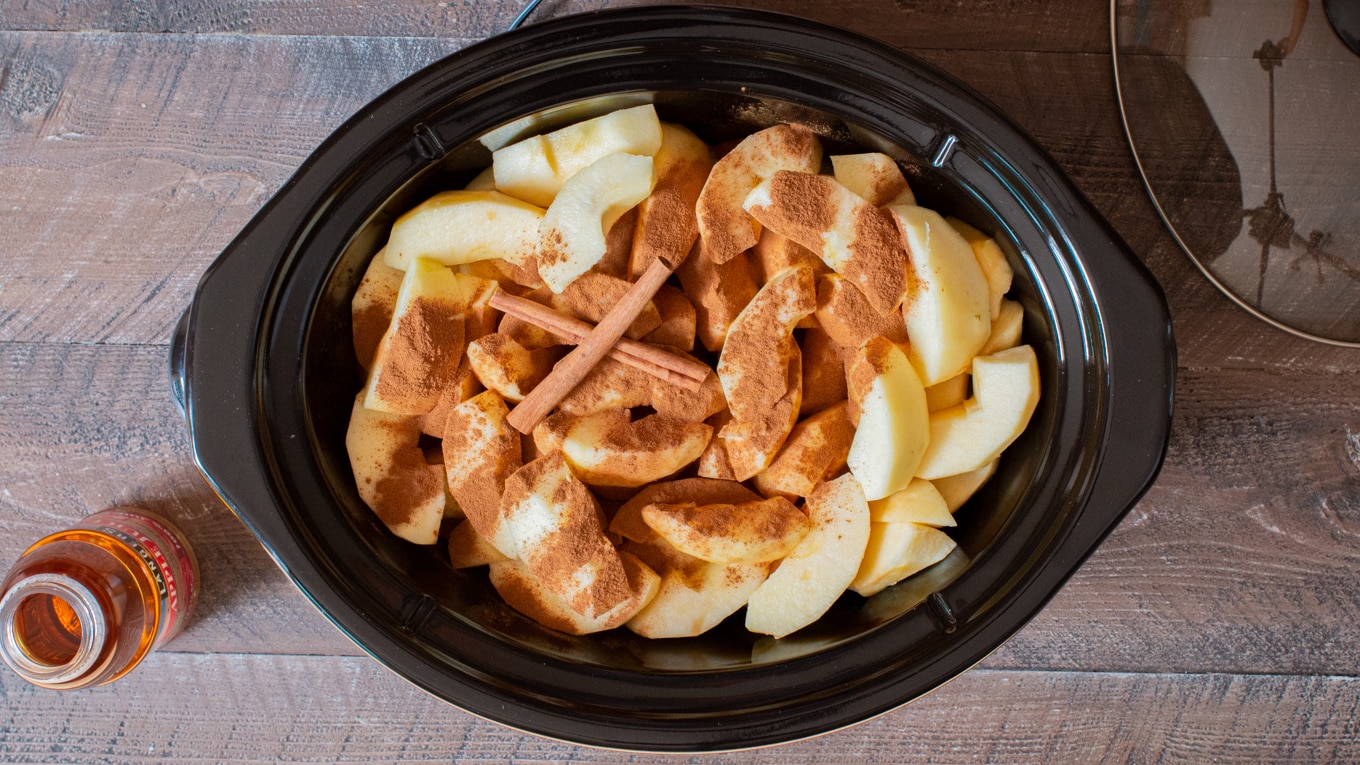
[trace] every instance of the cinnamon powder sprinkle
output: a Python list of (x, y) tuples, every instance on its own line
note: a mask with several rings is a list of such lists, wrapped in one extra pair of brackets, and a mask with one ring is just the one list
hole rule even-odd
[(452, 302), (425, 297), (413, 299), (386, 339), (386, 360), (374, 390), (380, 398), (410, 413), (423, 413), (433, 407), (444, 388), (455, 380), (464, 349), (464, 317), (458, 305)]

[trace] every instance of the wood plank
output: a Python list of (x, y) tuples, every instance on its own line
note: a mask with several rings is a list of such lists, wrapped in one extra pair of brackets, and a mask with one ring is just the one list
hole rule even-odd
[[(53, 693), (29, 687), (10, 673), (0, 673), (0, 694), (7, 702), (0, 726), (5, 761), (120, 762), (388, 762), (422, 761), (623, 763), (670, 760), (574, 746), (521, 733), (472, 717), (414, 688), (367, 658), (158, 655), (116, 685), (81, 692)], [(1360, 754), (1355, 727), (1360, 680), (1344, 677), (1026, 672), (975, 669), (926, 697), (869, 722), (817, 738), (778, 747), (695, 758), (693, 762), (838, 764), (846, 762), (891, 763), (1213, 762), (1251, 764), (1265, 762), (1320, 763), (1354, 761)]]
[[(1130, 670), (1150, 667), (1189, 672), (1360, 672), (1360, 604), (1354, 597), (1354, 574), (1360, 564), (1360, 392), (1349, 375), (1212, 370), (1184, 372), (1169, 457), (1158, 484), (1034, 622), (986, 662), (989, 667)], [(204, 553), (205, 610), (173, 651), (289, 653), (355, 653), (355, 649), (316, 614), (194, 472), (182, 423), (168, 396), (163, 348), (138, 347), (0, 343), (0, 480), (0, 560), (13, 561), (28, 543), (96, 509), (124, 502), (142, 503), (179, 521)]]
[[(40, 31), (108, 30), (122, 32), (145, 32), (417, 37), (483, 37), (505, 30), (525, 2), (428, 2), (397, 0), (383, 4), (380, 13), (371, 5), (353, 0), (317, 4), (298, 0), (188, 0), (168, 5), (142, 0), (114, 3), (27, 3), (0, 12), (0, 28)], [(896, 0), (842, 0), (833, 4), (811, 0), (767, 0), (757, 6), (765, 10), (795, 14), (854, 30), (903, 48), (934, 48), (1015, 49), (1093, 52), (1109, 50), (1108, 5), (1077, 1), (1013, 0), (971, 4), (963, 14), (954, 0), (923, 0), (909, 3)], [(658, 4), (658, 0), (562, 0), (544, 3), (530, 18), (535, 21), (604, 8)], [(717, 4), (752, 5), (721, 0)]]

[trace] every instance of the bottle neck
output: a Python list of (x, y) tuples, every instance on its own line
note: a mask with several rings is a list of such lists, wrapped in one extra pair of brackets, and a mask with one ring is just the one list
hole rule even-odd
[(15, 582), (0, 600), (0, 656), (15, 672), (28, 681), (47, 686), (70, 683), (89, 673), (96, 665), (110, 636), (104, 613), (99, 600), (91, 589), (72, 577), (54, 573), (35, 573)]

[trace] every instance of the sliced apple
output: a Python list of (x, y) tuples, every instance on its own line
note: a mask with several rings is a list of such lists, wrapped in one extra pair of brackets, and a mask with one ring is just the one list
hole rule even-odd
[(799, 344), (801, 349), (803, 390), (799, 416), (810, 415), (846, 399), (848, 394), (844, 370), (844, 360), (845, 350), (831, 339), (821, 327), (804, 330)]
[(994, 475), (999, 463), (995, 460), (976, 470), (936, 479), (931, 482), (936, 488), (946, 503), (948, 509), (951, 514), (955, 512), (960, 508)]
[(851, 472), (857, 478), (868, 500), (880, 499), (908, 487), (927, 448), (930, 435), (929, 415), (924, 389), (914, 369), (900, 347), (883, 337), (874, 337), (861, 346), (850, 365), (847, 376), (850, 393), (860, 412), (858, 424), (847, 460)]
[[(610, 309), (619, 302), (632, 286), (624, 279), (606, 274), (589, 272), (583, 274), (572, 281), (559, 293), (549, 298), (549, 303), (560, 312), (568, 313), (575, 318), (594, 324), (600, 322)], [(629, 338), (636, 340), (660, 326), (662, 320), (659, 310), (653, 301), (648, 301), (624, 334)]]
[(551, 205), (569, 180), (589, 166), (611, 154), (622, 153), (649, 157), (657, 153), (662, 141), (661, 124), (652, 105), (645, 105), (621, 110), (570, 125), (545, 135), (535, 136), (493, 151), (493, 169), (497, 190), (541, 207)]
[(909, 341), (906, 326), (902, 313), (896, 310), (882, 315), (870, 304), (864, 293), (839, 274), (824, 274), (818, 278), (817, 310), (815, 314), (818, 324), (836, 344), (846, 348), (857, 348), (870, 337), (881, 335), (896, 343), (905, 344)]
[(925, 388), (928, 411), (933, 412), (959, 405), (966, 400), (970, 382), (969, 373), (965, 372)]
[(755, 245), (759, 237), (760, 225), (743, 208), (743, 203), (750, 192), (764, 180), (782, 170), (816, 174), (821, 166), (822, 148), (815, 135), (805, 128), (791, 125), (776, 125), (748, 136), (715, 163), (699, 197), (696, 209), (700, 233), (705, 246), (704, 254), (716, 263), (724, 263)]
[(817, 484), (845, 469), (846, 461), (856, 430), (850, 419), (848, 402), (843, 401), (797, 423), (778, 455), (770, 466), (755, 476), (754, 481), (757, 490), (767, 497), (778, 496), (792, 500), (809, 495)]
[(654, 182), (652, 157), (617, 153), (605, 156), (574, 175), (565, 183), (543, 218), (540, 228), (537, 254), (539, 275), (553, 292), (560, 293), (574, 280), (597, 264), (607, 251), (606, 235), (619, 217), (636, 205), (650, 193)]
[(655, 414), (630, 422), (621, 422), (613, 412), (607, 411), (578, 419), (570, 428), (562, 443), (562, 454), (582, 480), (592, 485), (622, 487), (636, 487), (664, 478), (699, 458), (713, 435), (712, 428), (705, 424), (674, 419)]
[(967, 241), (936, 212), (916, 206), (898, 206), (890, 208), (909, 250), (917, 288), (913, 299), (903, 312), (911, 342), (910, 357), (924, 385), (933, 385), (965, 371), (969, 362), (986, 341), (991, 331), (988, 284)]
[[(648, 376), (651, 392), (650, 404), (658, 414), (680, 420), (699, 422), (703, 421), (728, 408), (720, 380), (716, 374), (710, 373), (701, 382), (699, 390), (693, 391), (659, 378)], [(658, 345), (661, 349), (676, 355), (694, 360), (693, 356), (674, 346)]]
[(822, 616), (853, 581), (861, 566), (870, 534), (870, 520), (867, 502), (857, 480), (849, 474), (822, 484), (807, 499), (806, 506), (813, 528), (784, 559), (779, 566), (749, 597), (745, 624), (748, 630), (780, 638), (812, 623)]
[(745, 480), (769, 466), (795, 424), (801, 404), (801, 352), (791, 333), (798, 322), (816, 308), (814, 274), (811, 268), (799, 267), (784, 271), (762, 288), (732, 324), (717, 366), (717, 372), (733, 419), (718, 435), (724, 440), (728, 458), (738, 480)]
[(507, 335), (495, 333), (475, 340), (467, 346), (467, 357), (477, 378), (486, 388), (496, 391), (508, 401), (519, 402), (540, 382), (545, 378), (562, 354), (561, 346), (530, 350), (523, 347)]
[(404, 214), (394, 223), (385, 251), (385, 264), (399, 270), (406, 270), (414, 259), (427, 258), (449, 266), (496, 258), (518, 263), (533, 255), (537, 247), (540, 223), (545, 214), (543, 209), (495, 191), (445, 191), (437, 194)]
[(469, 568), (510, 560), (495, 547), (478, 533), (470, 522), (465, 520), (456, 525), (449, 534), (448, 547), (451, 565), (454, 569)]
[(671, 123), (662, 123), (660, 148), (654, 156), (656, 183), (651, 193), (637, 207), (638, 213), (628, 268), (628, 278), (636, 280), (658, 256), (663, 256), (667, 262), (676, 262), (690, 250), (699, 235), (695, 207), (712, 165), (708, 146), (688, 129)]
[(987, 356), (1019, 345), (1022, 337), (1023, 327), (1024, 310), (1020, 303), (1003, 298), (999, 314), (992, 323), (992, 329), (987, 341), (979, 351), (977, 356)]
[(661, 538), (647, 543), (627, 542), (622, 549), (635, 555), (661, 576), (657, 595), (626, 624), (627, 628), (644, 637), (658, 639), (696, 636), (708, 631), (745, 605), (750, 595), (767, 577), (770, 564), (720, 564), (707, 562), (677, 551)]
[(598, 273), (627, 280), (628, 274), (628, 266), (638, 215), (638, 207), (633, 207), (620, 216), (609, 229), (606, 238), (606, 249), (604, 255), (591, 269), (591, 273)]
[(547, 587), (532, 568), (518, 561), (504, 561), (491, 563), (489, 571), (489, 580), (508, 605), (546, 627), (574, 635), (586, 635), (622, 626), (656, 596), (661, 582), (660, 577), (638, 558), (626, 552), (619, 555), (631, 594), (609, 610), (594, 616), (585, 616), (576, 611), (551, 588)]
[(930, 443), (916, 471), (917, 476), (931, 480), (976, 470), (993, 461), (1022, 433), (1037, 405), (1040, 393), (1037, 359), (1031, 346), (1023, 345), (973, 360), (973, 378), (974, 398), (959, 406), (937, 412), (930, 416)]
[(760, 287), (749, 255), (739, 254), (720, 264), (704, 255), (700, 243), (679, 267), (676, 272), (686, 294), (694, 303), (696, 314), (696, 334), (703, 346), (714, 353), (721, 351), (732, 322), (755, 296)]
[(346, 447), (360, 497), (392, 533), (415, 544), (430, 545), (436, 542), (445, 507), (445, 494), (441, 478), (442, 468), (428, 464), (419, 445), (420, 431), (415, 417), (390, 414), (367, 409), (362, 406), (362, 397), (357, 397), (353, 407), (346, 435)]
[(395, 304), (392, 322), (379, 344), (364, 392), (364, 407), (395, 414), (424, 414), (434, 407), (444, 389), (455, 380), (465, 345), (464, 293), (449, 269), (434, 261), (419, 258), (406, 272)]
[(930, 481), (918, 478), (912, 480), (907, 487), (885, 498), (868, 502), (873, 523), (916, 523), (936, 527), (951, 527), (957, 525), (943, 496)]
[(687, 352), (693, 350), (697, 331), (697, 313), (694, 305), (685, 295), (683, 291), (664, 283), (652, 300), (658, 311), (661, 324), (642, 337), (643, 341), (653, 344), (672, 346)]
[(557, 406), (561, 412), (579, 417), (610, 410), (618, 410), (651, 405), (653, 377), (642, 371), (611, 358), (606, 358), (594, 367)]
[(351, 302), (352, 318), (352, 334), (356, 357), (362, 369), (366, 371), (370, 368), (380, 342), (390, 326), (404, 273), (387, 266), (381, 251), (371, 259)]
[(466, 341), (471, 342), (495, 331), (501, 318), (501, 312), (490, 306), (490, 301), (499, 289), (498, 283), (494, 280), (473, 275), (454, 272), (453, 276), (455, 288), (458, 292), (458, 299), (464, 307)]
[(763, 225), (817, 253), (829, 267), (849, 280), (879, 313), (887, 315), (896, 310), (908, 295), (908, 255), (889, 215), (869, 204), (830, 177), (808, 173), (779, 171), (752, 190), (743, 203), (748, 213)]
[(946, 219), (968, 242), (988, 283), (990, 300), (990, 318), (995, 323), (1000, 313), (1002, 299), (1010, 289), (1013, 279), (1013, 270), (996, 241), (972, 226), (956, 218), (950, 217)]
[(916, 204), (915, 197), (897, 163), (890, 157), (882, 153), (831, 156), (834, 179), (875, 207)]
[[(700, 477), (723, 480), (736, 481), (735, 475), (723, 438), (713, 438), (699, 459), (696, 472)], [(708, 419), (707, 423), (714, 428), (714, 433), (720, 433), (733, 421), (729, 409), (724, 409)]]
[(441, 394), (435, 405), (428, 413), (418, 416), (421, 432), (434, 438), (443, 438), (444, 428), (450, 411), (455, 407), (482, 392), (484, 388), (472, 370), (470, 362), (465, 356), (460, 364), (454, 380)]
[(502, 496), (507, 479), (522, 466), (521, 440), (518, 433), (505, 421), (509, 411), (500, 395), (493, 390), (484, 392), (452, 408), (445, 423), (442, 450), (448, 488), (474, 529), (506, 557), (518, 557), (518, 548), (511, 528), (505, 523), (502, 512)]
[(651, 484), (643, 488), (633, 497), (619, 507), (610, 523), (609, 530), (621, 537), (639, 542), (649, 542), (657, 536), (643, 519), (641, 510), (648, 505), (688, 503), (701, 504), (737, 504), (761, 500), (760, 496), (736, 481), (704, 478), (700, 477)]
[(807, 266), (813, 268), (818, 274), (831, 273), (830, 269), (815, 252), (783, 235), (764, 227), (760, 233), (760, 237), (751, 254), (759, 272), (761, 285), (766, 283), (784, 270), (799, 266)]
[(849, 588), (863, 596), (869, 597), (944, 559), (957, 547), (956, 543), (946, 534), (933, 527), (915, 523), (872, 523), (868, 544), (860, 568)]
[(462, 189), (466, 191), (486, 191), (495, 190), (494, 167), (486, 167), (470, 180)]
[(502, 499), (501, 516), (511, 529), (517, 548), (517, 558), (525, 563), (544, 587), (558, 597), (573, 611), (588, 618), (603, 616), (631, 598), (633, 591), (617, 551), (604, 534), (599, 506), (589, 489), (576, 478), (559, 451), (525, 464), (507, 479)]
[(700, 559), (717, 563), (755, 563), (770, 562), (785, 557), (812, 528), (808, 518), (783, 496), (738, 504), (649, 504), (640, 511), (644, 522), (675, 549)]

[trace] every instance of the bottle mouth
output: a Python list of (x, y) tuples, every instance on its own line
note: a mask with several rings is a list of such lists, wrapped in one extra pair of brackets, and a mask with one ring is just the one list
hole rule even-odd
[(71, 577), (58, 574), (36, 574), (17, 581), (0, 601), (0, 655), (13, 670), (28, 681), (44, 685), (64, 684), (79, 679), (96, 665), (107, 636), (107, 628), (98, 599), (88, 587)]

